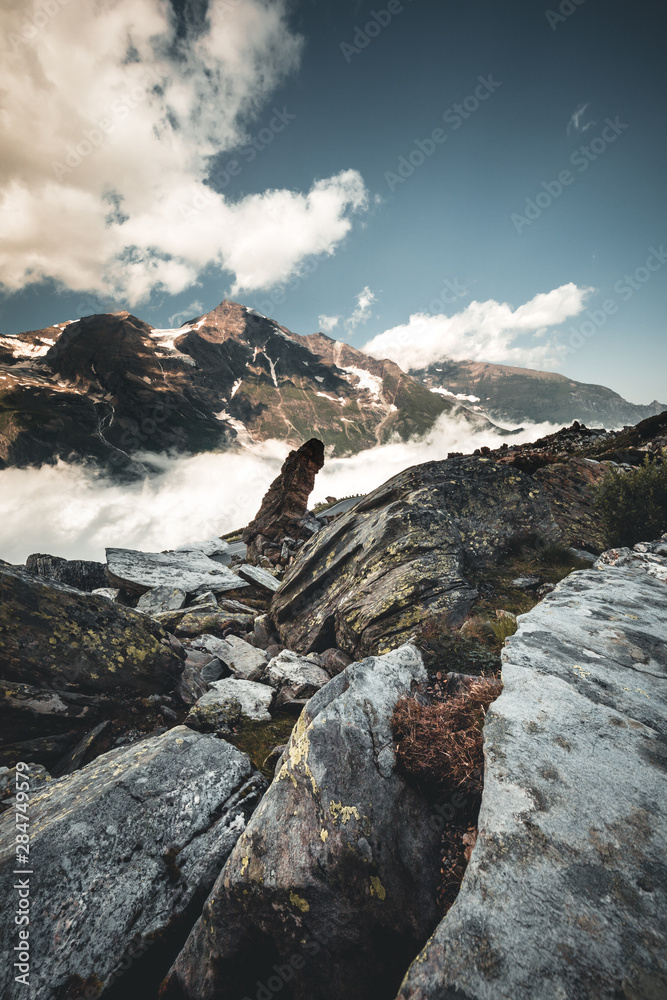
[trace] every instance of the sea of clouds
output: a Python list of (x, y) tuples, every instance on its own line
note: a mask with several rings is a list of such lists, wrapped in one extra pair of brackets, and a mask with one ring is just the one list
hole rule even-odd
[[(60, 463), (35, 469), (10, 469), (0, 472), (0, 495), (4, 498), (0, 537), (0, 558), (12, 563), (22, 563), (30, 553), (41, 552), (72, 558), (103, 560), (105, 547), (119, 546), (158, 552), (188, 542), (220, 535), (244, 526), (252, 519), (289, 450), (283, 442), (268, 441), (241, 451), (198, 455), (193, 457), (161, 457), (159, 473), (138, 483), (119, 485), (83, 465)], [(368, 493), (402, 470), (418, 463), (443, 459), (452, 451), (469, 453), (482, 446), (498, 447), (507, 436), (491, 431), (473, 432), (466, 422), (444, 414), (425, 438), (408, 442), (395, 441), (346, 458), (329, 458), (317, 478), (311, 505), (329, 496), (341, 497)], [(528, 424), (509, 441), (518, 443), (534, 440), (558, 428), (548, 424)]]

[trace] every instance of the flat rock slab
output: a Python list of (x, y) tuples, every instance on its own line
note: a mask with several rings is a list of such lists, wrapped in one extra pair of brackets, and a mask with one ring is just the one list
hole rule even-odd
[(609, 550), (601, 555), (595, 566), (609, 566), (624, 567), (645, 572), (667, 584), (667, 533), (660, 540), (653, 542), (645, 542), (636, 544), (632, 549), (626, 547)]
[(329, 681), (330, 677), (326, 671), (312, 660), (285, 649), (270, 661), (266, 670), (266, 678), (271, 685), (279, 690), (276, 702), (276, 707), (295, 701), (309, 698)]
[[(276, 777), (221, 874), (161, 993), (162, 1000), (230, 1000), (274, 994), (275, 965), (294, 973), (288, 984), (290, 1000), (383, 1000), (396, 994), (403, 972), (437, 921), (435, 902), (442, 828), (426, 800), (395, 771), (391, 718), (398, 699), (425, 687), (428, 679), (418, 649), (406, 645), (390, 654), (351, 665), (310, 699), (294, 729)], [(271, 989), (258, 993), (258, 981)]]
[(142, 614), (113, 602), (104, 597), (86, 593), (16, 570), (0, 567), (0, 675), (7, 680), (86, 693), (122, 691), (145, 694), (161, 692), (174, 688), (182, 668), (182, 661), (168, 645), (168, 634), (154, 621)]
[[(161, 735), (105, 754), (71, 776), (50, 782), (30, 797), (30, 888), (34, 915), (30, 927), (31, 966), (29, 1000), (52, 1000), (69, 995), (96, 996), (113, 981), (113, 970), (160, 939), (179, 924), (192, 901), (210, 888), (257, 802), (265, 785), (245, 754), (221, 740), (179, 726)], [(4, 900), (16, 898), (14, 811), (0, 816), (0, 885)], [(11, 961), (5, 961), (0, 969), (0, 996), (18, 997)], [(4, 920), (0, 932), (4, 956), (10, 956), (17, 941), (14, 921)]]
[(280, 581), (267, 570), (260, 567), (249, 564), (243, 564), (238, 567), (238, 575), (250, 584), (253, 584), (268, 592), (273, 593), (279, 589), (280, 585)]
[(181, 610), (186, 602), (187, 596), (185, 591), (176, 587), (158, 586), (149, 590), (139, 597), (136, 605), (136, 609), (150, 615)]
[(490, 708), (485, 727), (486, 772), (478, 838), (457, 901), (408, 972), (399, 995), (403, 1000), (643, 1000), (667, 996), (667, 749), (667, 586), (638, 570), (603, 567), (573, 573), (528, 614), (519, 617), (519, 628), (503, 650), (503, 694)]
[(238, 709), (232, 706), (230, 710), (228, 722), (242, 717), (256, 721), (271, 721), (270, 709), (274, 698), (274, 691), (270, 686), (256, 682), (231, 678), (224, 678), (210, 683), (208, 692), (201, 697), (191, 711), (191, 715), (201, 715), (200, 709), (213, 706), (218, 707), (233, 701), (238, 703)]
[(230, 635), (223, 639), (209, 634), (203, 634), (194, 640), (193, 647), (212, 653), (229, 669), (236, 678), (251, 681), (258, 681), (263, 677), (269, 658), (264, 651), (253, 646), (236, 636)]
[(228, 568), (210, 558), (199, 550), (176, 551), (164, 553), (144, 552), (119, 548), (108, 548), (106, 552), (107, 560), (107, 574), (111, 583), (124, 589), (141, 594), (153, 588), (166, 586), (180, 589), (189, 594), (211, 591), (217, 593), (243, 588), (249, 586)]

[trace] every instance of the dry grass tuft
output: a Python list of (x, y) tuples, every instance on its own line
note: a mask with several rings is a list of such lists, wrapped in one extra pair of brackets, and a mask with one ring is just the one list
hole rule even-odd
[(465, 786), (471, 793), (481, 793), (483, 777), (483, 745), (482, 728), (488, 707), (500, 694), (502, 687), (501, 682), (486, 678), (476, 680), (460, 693), (427, 706), (412, 698), (401, 699), (396, 706), (392, 720), (399, 769), (408, 777), (418, 782), (453, 790)]

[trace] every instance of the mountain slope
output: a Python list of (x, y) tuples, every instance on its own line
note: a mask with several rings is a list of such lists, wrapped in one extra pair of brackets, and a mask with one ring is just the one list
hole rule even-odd
[(554, 423), (564, 425), (577, 420), (592, 426), (615, 428), (631, 425), (667, 409), (667, 405), (655, 401), (647, 406), (628, 402), (615, 392), (601, 385), (580, 383), (560, 374), (480, 362), (446, 360), (422, 369), (412, 369), (409, 374), (436, 394), (444, 393), (444, 398), (459, 398), (496, 421), (519, 423), (527, 421)]
[(173, 330), (156, 330), (127, 312), (96, 315), (22, 334), (0, 338), (0, 466), (23, 466), (63, 460), (87, 460), (122, 475), (145, 472), (145, 453), (196, 453), (275, 438), (296, 446), (312, 436), (320, 437), (335, 455), (355, 453), (398, 436), (404, 439), (427, 432), (442, 413), (456, 414), (476, 428), (490, 428), (489, 420), (454, 401), (433, 393), (389, 361), (378, 361), (320, 334), (302, 337), (238, 303), (224, 301), (214, 310)]

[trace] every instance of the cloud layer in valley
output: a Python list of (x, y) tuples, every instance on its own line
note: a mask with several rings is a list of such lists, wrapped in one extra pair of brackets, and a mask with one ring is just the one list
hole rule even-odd
[(411, 315), (407, 323), (394, 327), (376, 336), (364, 346), (363, 350), (375, 358), (389, 358), (405, 369), (421, 368), (445, 359), (482, 361), (540, 368), (559, 364), (565, 349), (554, 341), (545, 339), (546, 331), (581, 313), (592, 289), (579, 287), (571, 282), (546, 293), (537, 294), (531, 300), (515, 309), (508, 304), (490, 300), (483, 302), (473, 301), (463, 310), (453, 315), (418, 313)]
[(294, 117), (287, 108), (266, 105), (272, 93), (299, 65), (303, 40), (288, 27), (287, 0), (256, 0), (210, 4), (206, 20), (180, 31), (168, 0), (107, 0), (87, 3), (53, 0), (48, 4), (6, 0), (0, 11), (0, 133), (4, 150), (0, 171), (0, 264), (5, 291), (14, 291), (34, 282), (52, 278), (59, 286), (114, 297), (134, 306), (157, 288), (175, 294), (193, 286), (204, 269), (215, 266), (234, 275), (232, 294), (265, 288), (290, 278), (312, 253), (332, 253), (351, 229), (354, 215), (366, 208), (367, 194), (361, 175), (352, 168), (313, 182), (309, 191), (269, 190), (232, 202), (206, 184), (216, 155), (244, 145), (248, 120), (262, 124), (260, 109), (267, 108), (266, 130), (283, 131)]
[[(150, 480), (132, 486), (112, 484), (80, 466), (61, 464), (34, 469), (10, 469), (0, 472), (0, 494), (12, 497), (12, 504), (6, 507), (0, 527), (0, 558), (20, 564), (31, 552), (46, 552), (67, 557), (103, 560), (105, 546), (124, 546), (157, 551), (187, 542), (218, 535), (244, 526), (258, 509), (265, 491), (277, 474), (289, 448), (279, 441), (268, 441), (239, 453), (209, 454), (189, 458), (163, 459), (164, 471)], [(428, 436), (421, 441), (389, 443), (347, 458), (328, 459), (317, 479), (312, 504), (330, 495), (341, 497), (369, 492), (403, 469), (421, 462), (445, 458), (450, 451), (468, 452), (485, 445), (497, 448), (504, 438), (493, 432), (473, 433), (467, 423), (443, 415)], [(534, 440), (556, 428), (546, 425), (531, 425), (511, 439), (515, 442)]]

